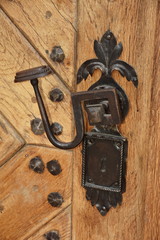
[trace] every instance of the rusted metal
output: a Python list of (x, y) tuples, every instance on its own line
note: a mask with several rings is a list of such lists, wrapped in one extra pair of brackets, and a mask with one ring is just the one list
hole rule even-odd
[[(94, 131), (85, 134), (83, 144), (83, 154), (82, 179), (82, 183), (83, 187), (87, 189), (87, 199), (91, 201), (92, 205), (95, 205), (102, 215), (106, 214), (112, 206), (116, 207), (118, 203), (121, 204), (122, 198), (122, 193), (125, 189), (126, 182), (125, 181), (125, 169), (127, 153), (127, 141), (125, 137), (120, 136), (118, 132), (103, 133), (97, 132), (95, 128)], [(112, 204), (114, 201), (114, 205)]]
[(63, 62), (63, 61), (65, 57), (65, 55), (63, 49), (59, 46), (54, 46), (50, 55), (50, 58), (54, 61), (59, 62)]
[[(97, 58), (91, 59), (84, 62), (80, 67), (77, 74), (77, 83), (79, 84), (83, 79), (86, 80), (90, 74), (91, 76), (95, 69), (100, 69), (102, 74), (99, 80), (90, 86), (88, 90), (83, 92), (73, 93), (71, 96), (74, 116), (76, 131), (75, 138), (70, 142), (61, 142), (55, 136), (57, 133), (52, 130), (52, 125), (50, 124), (38, 85), (38, 77), (45, 76), (51, 72), (50, 68), (44, 67), (24, 71), (16, 74), (15, 82), (19, 82), (27, 80), (31, 80), (31, 83), (34, 89), (37, 101), (40, 111), (44, 127), (48, 138), (53, 145), (62, 149), (68, 149), (76, 147), (83, 139), (83, 163), (82, 184), (86, 189), (86, 198), (91, 201), (91, 204), (96, 206), (103, 217), (111, 207), (115, 207), (122, 202), (122, 194), (125, 190), (126, 159), (127, 151), (127, 140), (123, 137), (120, 134), (117, 127), (125, 118), (129, 110), (129, 101), (124, 91), (117, 82), (113, 79), (112, 74), (113, 70), (118, 70), (122, 76), (133, 83), (136, 88), (138, 85), (138, 79), (134, 68), (127, 63), (119, 59), (123, 49), (122, 43), (118, 43), (113, 33), (109, 29), (102, 37), (100, 41), (94, 41), (94, 50)], [(56, 46), (51, 53), (52, 60), (60, 62), (64, 60), (64, 55), (63, 51), (60, 47)], [(52, 206), (58, 206), (62, 204), (63, 198), (57, 193), (52, 193), (48, 195), (48, 200)], [(85, 134), (83, 116), (83, 109), (87, 112), (88, 120), (90, 125), (93, 126), (91, 132)], [(58, 98), (53, 96), (53, 100), (57, 100)]]
[(29, 168), (33, 170), (34, 172), (39, 173), (43, 173), (45, 168), (45, 166), (42, 160), (39, 156), (35, 156), (37, 157), (32, 158), (29, 163)]
[(56, 160), (52, 160), (48, 162), (47, 163), (47, 168), (48, 170), (52, 175), (56, 175), (60, 174), (62, 170), (61, 167), (60, 163)]
[(48, 201), (51, 206), (56, 207), (60, 207), (64, 201), (63, 198), (60, 193), (56, 192), (53, 192), (49, 194), (48, 197)]
[(31, 128), (32, 132), (36, 135), (40, 135), (44, 134), (45, 131), (44, 128), (42, 120), (38, 118), (34, 118), (36, 119), (31, 120)]
[(15, 80), (13, 81), (17, 82), (21, 82), (34, 79), (46, 76), (51, 73), (52, 73), (51, 69), (47, 66), (42, 66), (34, 68), (33, 68), (21, 71), (16, 73)]
[(58, 231), (52, 230), (54, 231), (50, 231), (44, 234), (45, 239), (50, 240), (60, 240), (60, 237)]
[(51, 126), (52, 132), (53, 134), (58, 135), (62, 134), (63, 128), (64, 127), (60, 124), (56, 122), (54, 122), (54, 124), (53, 122)]
[(55, 102), (59, 102), (63, 100), (64, 99), (64, 95), (62, 91), (60, 89), (56, 88), (52, 90), (49, 92), (49, 97), (51, 101)]

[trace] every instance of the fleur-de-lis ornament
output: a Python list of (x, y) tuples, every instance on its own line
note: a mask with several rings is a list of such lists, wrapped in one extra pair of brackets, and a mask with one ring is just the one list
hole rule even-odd
[(97, 57), (98, 58), (91, 59), (84, 62), (80, 67), (77, 74), (77, 83), (79, 84), (83, 79), (86, 80), (90, 73), (91, 77), (95, 69), (100, 69), (102, 73), (102, 77), (87, 90), (93, 90), (106, 88), (110, 86), (116, 88), (119, 96), (120, 98), (121, 106), (123, 106), (122, 113), (122, 118), (124, 119), (128, 112), (129, 107), (128, 104), (128, 100), (126, 95), (124, 91), (119, 85), (112, 77), (112, 72), (115, 70), (119, 71), (121, 75), (127, 79), (127, 80), (132, 82), (136, 88), (138, 85), (138, 80), (137, 75), (133, 67), (127, 63), (123, 61), (118, 59), (120, 56), (123, 50), (123, 46), (121, 42), (117, 44), (117, 41), (113, 33), (109, 30), (105, 32), (100, 41), (95, 40), (94, 43), (94, 50)]
[[(92, 75), (95, 69), (100, 69), (102, 73), (100, 79), (91, 86), (88, 90), (95, 90), (106, 89), (111, 87), (116, 89), (119, 99), (122, 117), (122, 121), (127, 114), (129, 109), (129, 102), (127, 97), (123, 89), (119, 85), (112, 77), (112, 72), (115, 70), (119, 71), (122, 76), (133, 83), (136, 88), (138, 85), (138, 80), (137, 75), (133, 67), (127, 63), (123, 61), (118, 59), (123, 51), (123, 47), (121, 42), (117, 44), (117, 41), (113, 33), (109, 29), (102, 37), (100, 41), (94, 40), (94, 50), (97, 58), (91, 59), (84, 62), (80, 67), (77, 74), (77, 83), (79, 84), (83, 79), (86, 80), (89, 75), (93, 76)], [(94, 168), (91, 170), (96, 172), (94, 162), (94, 156), (90, 161), (88, 156), (88, 152), (91, 147), (90, 145), (86, 151), (87, 138), (87, 134), (84, 139), (83, 151), (82, 178), (82, 184), (86, 189), (86, 198), (91, 201), (92, 206), (96, 206), (100, 213), (104, 216), (108, 212), (111, 207), (116, 207), (117, 205), (122, 203), (122, 193), (125, 192), (126, 185), (126, 181), (125, 177), (126, 173), (127, 141), (127, 139), (121, 136), (116, 125), (100, 124), (95, 124), (91, 131), (96, 137), (92, 139), (93, 143), (93, 150), (101, 145), (96, 144), (97, 139), (100, 133), (106, 134), (106, 142), (109, 138), (115, 145), (115, 148), (119, 151), (121, 156), (118, 161), (120, 172), (118, 183), (117, 181), (106, 188), (103, 184), (99, 189), (96, 185), (93, 185), (93, 181), (90, 177), (87, 181), (89, 182), (88, 185), (85, 182), (88, 177), (91, 173), (84, 173), (90, 168)], [(99, 162), (97, 166), (100, 166), (100, 170), (97, 169), (98, 176), (102, 178), (107, 173), (105, 177), (109, 179), (115, 175), (115, 177), (117, 173), (116, 166), (114, 172), (109, 172), (112, 171), (108, 162), (111, 161), (107, 158), (111, 158), (113, 163), (113, 162), (112, 155), (106, 151), (108, 151), (106, 143), (105, 157), (98, 160)], [(99, 156), (103, 151), (103, 149), (97, 149)], [(90, 100), (89, 104), (93, 104), (95, 102)], [(120, 190), (115, 189), (120, 184)], [(120, 138), (123, 141), (118, 142)], [(88, 133), (89, 137), (92, 133)], [(103, 138), (98, 141), (103, 141)], [(108, 157), (108, 153), (111, 156)], [(90, 187), (92, 183), (93, 187)], [(86, 105), (87, 103), (83, 103)]]

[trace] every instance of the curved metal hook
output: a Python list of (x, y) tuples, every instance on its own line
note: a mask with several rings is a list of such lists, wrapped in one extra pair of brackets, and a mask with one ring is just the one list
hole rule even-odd
[(62, 142), (57, 139), (54, 135), (51, 128), (51, 123), (50, 125), (49, 121), (41, 95), (38, 85), (38, 80), (37, 78), (46, 76), (51, 73), (52, 73), (52, 70), (47, 66), (41, 66), (39, 67), (38, 67), (26, 70), (16, 73), (15, 82), (21, 82), (30, 80), (31, 83), (34, 89), (34, 90), (39, 108), (43, 123), (47, 136), (50, 142), (56, 147), (63, 149), (70, 149), (75, 147), (80, 144), (83, 138), (84, 132), (84, 124), (82, 110), (81, 106), (78, 102), (73, 100), (74, 98), (72, 97), (72, 102), (76, 127), (76, 135), (73, 141), (69, 142)]
[(45, 130), (48, 138), (51, 143), (56, 147), (63, 149), (70, 149), (75, 147), (78, 145), (79, 145), (83, 138), (84, 132), (84, 124), (82, 110), (78, 103), (76, 101), (72, 101), (74, 113), (76, 128), (76, 135), (73, 141), (69, 142), (62, 142), (58, 140), (52, 132), (51, 127), (45, 108), (41, 95), (39, 90), (38, 83), (38, 79), (34, 79), (30, 81), (34, 89), (37, 101), (42, 119)]

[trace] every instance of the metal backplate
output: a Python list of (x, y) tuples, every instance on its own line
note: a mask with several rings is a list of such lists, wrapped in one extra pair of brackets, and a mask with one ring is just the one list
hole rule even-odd
[[(103, 216), (108, 211), (111, 206), (116, 207), (117, 203), (121, 204), (121, 196), (125, 189), (125, 166), (127, 151), (127, 141), (125, 137), (120, 136), (118, 132), (114, 134), (103, 133), (97, 132), (89, 132), (85, 134), (83, 145), (83, 157), (82, 184), (87, 190), (88, 188), (88, 193), (91, 192), (93, 193), (87, 196), (88, 200), (91, 200), (92, 205), (96, 205), (100, 198), (101, 200), (101, 206), (98, 204), (98, 208)], [(106, 197), (109, 193), (110, 199), (110, 203)], [(108, 209), (105, 205), (106, 201), (108, 205)], [(101, 207), (105, 208), (105, 211), (102, 211)], [(103, 201), (103, 197), (105, 194), (104, 203)], [(117, 201), (113, 199), (116, 196)], [(97, 199), (95, 201), (95, 194)], [(113, 194), (117, 192), (117, 195)], [(114, 201), (114, 204), (111, 202)]]
[(85, 135), (84, 142), (84, 153), (83, 151), (85, 161), (83, 163), (83, 173), (84, 171), (83, 180), (83, 187), (89, 187), (96, 188), (102, 190), (112, 191), (119, 192), (121, 191), (122, 175), (122, 164), (124, 160), (124, 142), (127, 140), (123, 137), (119, 136), (100, 133), (89, 132)]

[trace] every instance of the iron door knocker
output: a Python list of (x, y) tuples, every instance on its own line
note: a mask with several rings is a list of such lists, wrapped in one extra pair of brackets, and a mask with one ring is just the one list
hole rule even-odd
[[(74, 93), (71, 94), (76, 130), (76, 135), (73, 141), (67, 143), (59, 141), (53, 133), (51, 127), (39, 89), (38, 84), (38, 79), (52, 73), (52, 70), (47, 66), (43, 66), (23, 71), (16, 73), (15, 82), (20, 82), (30, 80), (35, 92), (45, 131), (50, 142), (55, 146), (62, 149), (68, 149), (73, 148), (80, 144), (83, 140), (82, 159), (83, 157), (82, 174), (82, 184), (86, 191), (86, 198), (91, 201), (92, 206), (96, 206), (103, 217), (108, 212), (111, 207), (115, 207), (122, 202), (122, 194), (125, 190), (126, 183), (125, 179), (126, 171), (127, 143), (127, 139), (120, 134), (117, 127), (125, 118), (129, 109), (129, 104), (128, 99), (124, 91), (116, 82), (112, 77), (112, 73), (114, 70), (118, 70), (122, 76), (133, 83), (136, 88), (138, 85), (138, 81), (136, 72), (130, 65), (123, 61), (117, 60), (120, 56), (123, 50), (122, 43), (118, 43), (112, 32), (108, 30), (102, 37), (100, 41), (94, 41), (94, 48), (97, 58), (85, 61), (80, 67), (77, 74), (77, 84), (79, 84), (83, 79), (86, 80), (89, 74), (92, 75), (95, 69), (100, 69), (102, 74), (99, 80), (95, 83), (86, 91)], [(89, 132), (85, 132), (83, 118), (82, 103), (87, 114), (89, 123), (94, 128)]]

